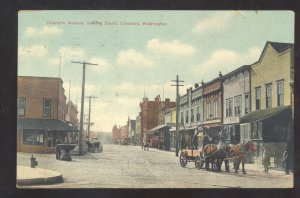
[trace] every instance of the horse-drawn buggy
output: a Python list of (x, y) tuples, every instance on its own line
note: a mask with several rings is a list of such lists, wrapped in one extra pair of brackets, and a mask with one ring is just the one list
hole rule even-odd
[(92, 140), (93, 141), (87, 141), (88, 149), (89, 152), (94, 152), (92, 153), (97, 152), (101, 152), (103, 151), (103, 147), (101, 143), (98, 139), (97, 137), (93, 137)]

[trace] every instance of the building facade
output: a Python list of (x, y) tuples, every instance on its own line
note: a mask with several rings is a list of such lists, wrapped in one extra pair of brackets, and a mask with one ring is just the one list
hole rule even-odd
[(141, 141), (141, 115), (140, 115), (136, 117), (135, 133), (135, 143), (136, 145), (140, 145), (141, 144), (140, 139)]
[(223, 76), (223, 136), (227, 143), (236, 144), (240, 143), (240, 117), (243, 116), (251, 111), (250, 106), (251, 108), (250, 99), (250, 65), (245, 65)]
[(76, 128), (69, 125), (65, 119), (67, 111), (66, 104), (66, 97), (64, 93), (63, 82), (60, 78), (38, 77), (34, 77), (18, 76), (18, 84), (17, 125), (17, 151), (36, 153), (51, 153), (55, 151), (56, 140), (60, 139), (63, 143), (69, 132), (77, 132)]
[(134, 145), (136, 144), (135, 139), (136, 122), (136, 120), (132, 120), (128, 118), (127, 124), (128, 128), (128, 136), (129, 142), (127, 142)]
[(290, 83), (292, 76), (292, 71), (294, 67), (293, 56), (294, 58), (293, 44), (287, 43), (277, 43), (268, 41), (265, 46), (259, 60), (251, 65), (251, 108), (252, 112), (246, 115), (241, 118), (241, 139), (246, 140), (250, 139), (255, 142), (257, 150), (256, 156), (261, 158), (263, 150), (262, 149), (263, 145), (267, 145), (271, 150), (272, 163), (276, 164), (280, 166), (282, 157), (283, 149), (287, 144), (291, 152), (293, 151), (291, 137), (293, 136), (292, 119), (292, 94), (293, 92)]
[(207, 83), (203, 83), (203, 113), (204, 119), (203, 121), (204, 133), (206, 133), (216, 142), (217, 142), (219, 138), (219, 134), (222, 130), (223, 114), (222, 110), (223, 108), (223, 97), (222, 78), (222, 74), (220, 73), (218, 78), (216, 78), (213, 80)]

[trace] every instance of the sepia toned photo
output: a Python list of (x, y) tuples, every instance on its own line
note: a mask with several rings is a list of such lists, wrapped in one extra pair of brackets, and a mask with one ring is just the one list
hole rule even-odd
[(80, 11), (55, 10), (27, 11), (18, 12), (17, 125), (17, 151), (16, 188), (50, 189), (75, 188), (119, 189), (154, 188), (170, 189), (179, 188), (294, 188), (294, 12), (290, 11), (145, 11), (108, 10)]

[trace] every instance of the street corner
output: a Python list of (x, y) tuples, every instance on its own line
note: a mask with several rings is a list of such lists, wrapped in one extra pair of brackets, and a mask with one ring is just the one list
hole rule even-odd
[(16, 181), (17, 187), (27, 186), (38, 185), (48, 185), (52, 184), (63, 183), (64, 182), (62, 174), (58, 172), (46, 169), (37, 168), (33, 168), (24, 166), (17, 166), (17, 183)]

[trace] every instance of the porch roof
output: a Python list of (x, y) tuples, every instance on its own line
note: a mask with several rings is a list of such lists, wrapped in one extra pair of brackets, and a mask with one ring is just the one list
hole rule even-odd
[(79, 131), (74, 127), (70, 126), (66, 123), (60, 120), (54, 119), (38, 119), (22, 118), (18, 118), (17, 121), (17, 128), (20, 129), (35, 129), (39, 130), (56, 131), (65, 131), (74, 132)]
[(257, 110), (253, 112), (251, 112), (240, 118), (240, 123), (246, 123), (255, 121), (259, 121), (270, 117), (273, 117), (287, 111), (291, 111), (291, 107), (289, 106), (279, 106), (281, 107), (269, 108), (270, 109)]

